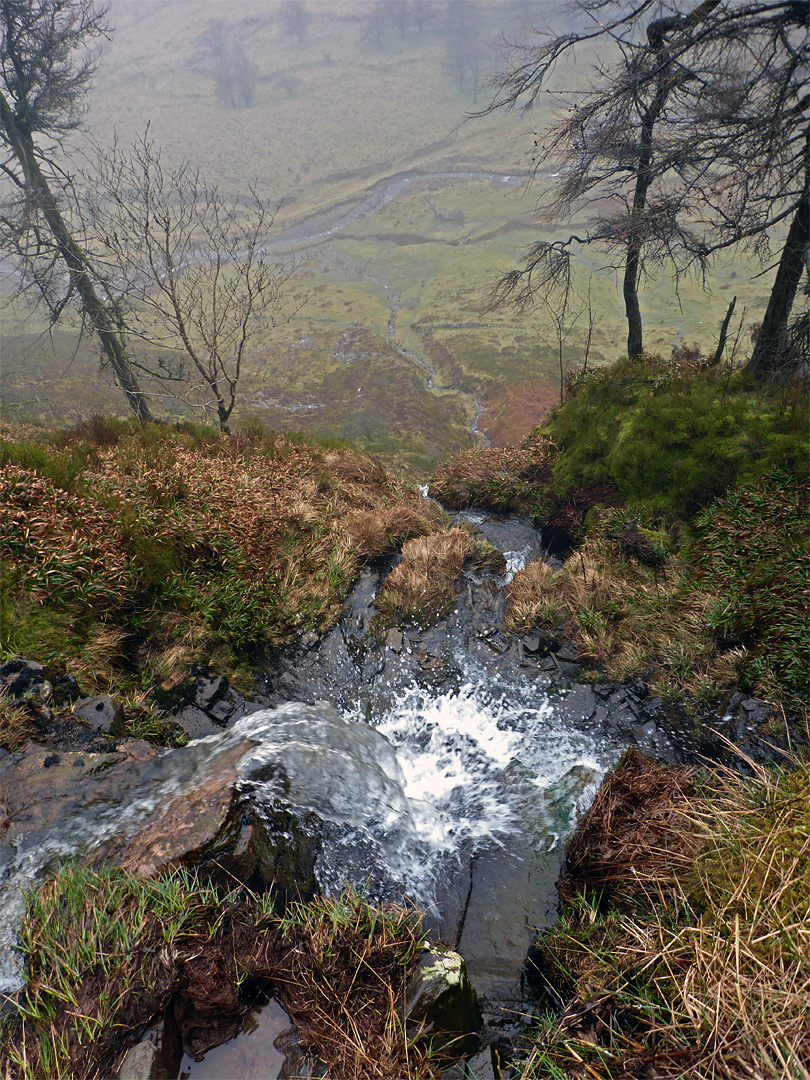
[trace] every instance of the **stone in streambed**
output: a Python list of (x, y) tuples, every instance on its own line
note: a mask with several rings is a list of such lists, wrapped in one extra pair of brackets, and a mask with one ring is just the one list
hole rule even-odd
[(423, 952), (411, 977), (406, 996), (406, 1013), (409, 1020), (425, 1023), (429, 1034), (434, 1034), (443, 1041), (452, 1044), (454, 1050), (473, 1049), (478, 1042), (476, 1033), (479, 1026), (480, 1018), (476, 993), (467, 975), (465, 961), (460, 954), (439, 945), (433, 945)]

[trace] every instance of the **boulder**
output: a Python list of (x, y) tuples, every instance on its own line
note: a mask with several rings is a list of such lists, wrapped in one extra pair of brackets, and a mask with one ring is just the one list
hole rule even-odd
[(477, 1032), (480, 1018), (476, 993), (467, 975), (465, 961), (460, 954), (439, 945), (432, 945), (424, 950), (412, 975), (406, 993), (406, 1014), (409, 1021), (424, 1022), (429, 1033), (434, 1034), (441, 1042), (452, 1043), (454, 1051), (461, 1049), (472, 1050), (478, 1046)]
[(18, 657), (0, 664), (0, 687), (12, 698), (17, 700), (24, 697), (37, 697), (43, 702), (47, 701), (52, 692), (52, 684), (47, 680), (45, 667), (37, 662)]

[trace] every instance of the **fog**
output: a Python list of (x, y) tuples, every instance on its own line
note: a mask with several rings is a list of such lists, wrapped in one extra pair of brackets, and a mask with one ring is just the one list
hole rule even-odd
[[(268, 254), (293, 269), (284, 296), (290, 317), (267, 329), (242, 384), (236, 419), (255, 418), (270, 426), (350, 439), (419, 470), (478, 440), (514, 441), (531, 428), (560, 395), (553, 337), (539, 312), (482, 314), (482, 301), (500, 273), (518, 263), (522, 249), (540, 235), (531, 215), (545, 177), (528, 182), (535, 134), (551, 120), (558, 99), (549, 94), (532, 114), (473, 116), (491, 101), (490, 78), (506, 67), (505, 45), (535, 41), (532, 27), (562, 29), (567, 17), (556, 3), (526, 0), (475, 3), (469, 0), (111, 0), (111, 33), (103, 45), (83, 125), (100, 145), (127, 145), (147, 131), (167, 163), (192, 162), (230, 203), (243, 199), (250, 186), (280, 208), (264, 246)], [(123, 405), (109, 376), (95, 377), (93, 344), (86, 340), (75, 355), (76, 331), (65, 327), (43, 340), (41, 322), (17, 305), (4, 314), (4, 402), (44, 418), (68, 422), (90, 411), (121, 411)], [(696, 340), (714, 333), (734, 270), (719, 276), (714, 299), (679, 306), (668, 280), (644, 293), (648, 347), (668, 349), (676, 339)], [(607, 362), (619, 356), (627, 333), (615, 274), (581, 258), (576, 271), (598, 313), (590, 360)], [(576, 66), (557, 73), (557, 89), (571, 89), (589, 78), (592, 56), (584, 49)], [(580, 362), (585, 330), (575, 327), (566, 341), (566, 364)], [(181, 417), (188, 405), (162, 396), (158, 412)]]

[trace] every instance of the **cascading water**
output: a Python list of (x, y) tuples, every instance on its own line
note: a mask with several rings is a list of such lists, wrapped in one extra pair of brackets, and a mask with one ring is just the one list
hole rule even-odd
[[(457, 945), (465, 934), (474, 953), (479, 935), (466, 924), (475, 887), (505, 894), (497, 901), (511, 936), (518, 932), (517, 953), (490, 941), (490, 951), (504, 952), (501, 974), (514, 982), (534, 927), (547, 920), (558, 865), (551, 853), (608, 766), (615, 752), (559, 721), (550, 700), (528, 681), (511, 680), (507, 686), (468, 665), (465, 681), (458, 690), (436, 693), (414, 686), (399, 694), (387, 709), (367, 723), (358, 713), (341, 715), (329, 705), (289, 705), (244, 717), (226, 737), (246, 738), (258, 745), (239, 764), (242, 789), (254, 810), (271, 822), (280, 807), (293, 807), (302, 820), (314, 813), (322, 829), (315, 875), (323, 892), (335, 892), (346, 882), (364, 891), (372, 900), (408, 898), (429, 911), (429, 923)], [(474, 883), (476, 867), (487, 865), (487, 881)]]

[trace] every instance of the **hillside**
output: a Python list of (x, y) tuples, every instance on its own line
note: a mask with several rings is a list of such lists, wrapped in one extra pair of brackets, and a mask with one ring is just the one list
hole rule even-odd
[[(84, 124), (101, 145), (136, 140), (147, 127), (169, 162), (187, 158), (233, 199), (256, 180), (260, 193), (281, 206), (267, 248), (296, 267), (286, 290), (283, 309), (297, 314), (264, 335), (242, 384), (236, 420), (255, 418), (278, 430), (303, 430), (316, 437), (342, 437), (425, 476), (444, 458), (476, 443), (478, 427), (498, 445), (525, 436), (560, 396), (556, 344), (544, 314), (481, 313), (482, 302), (497, 277), (537, 235), (530, 217), (545, 178), (526, 188), (533, 135), (549, 116), (551, 104), (530, 117), (502, 115), (462, 122), (487, 96), (474, 97), (472, 73), (450, 46), (446, 17), (465, 5), (434, 5), (424, 26), (385, 27), (378, 44), (363, 37), (372, 4), (318, 3), (302, 41), (282, 29), (280, 4), (145, 3), (140, 0), (115, 0), (110, 13), (114, 31), (105, 43)], [(99, 374), (94, 346), (63, 325), (47, 330), (43, 318), (13, 304), (3, 316), (3, 401), (14, 413), (61, 424), (124, 410), (108, 371)], [(732, 292), (748, 323), (760, 318), (767, 289), (745, 261), (716, 263), (706, 290), (686, 279), (677, 298), (651, 283), (643, 297), (650, 349), (666, 352), (680, 340), (711, 348)], [(529, 17), (543, 22), (547, 4), (481, 6), (470, 53), (481, 83), (503, 63), (498, 39), (521, 40)], [(590, 362), (615, 361), (626, 338), (615, 274), (582, 261), (578, 271), (582, 293), (590, 287), (595, 320)], [(218, 96), (211, 37), (240, 47), (257, 72), (251, 107), (230, 109)], [(564, 345), (565, 365), (581, 362), (587, 317), (583, 314)], [(189, 411), (160, 393), (154, 403), (159, 415), (188, 420)], [(582, 70), (559, 72), (558, 86), (585, 76)], [(84, 148), (79, 144), (70, 161), (79, 166)]]

